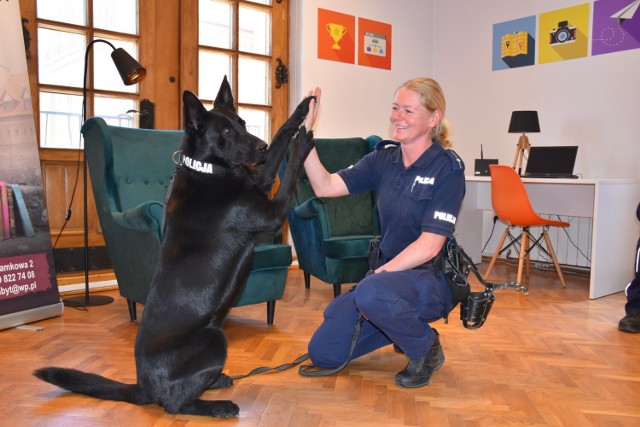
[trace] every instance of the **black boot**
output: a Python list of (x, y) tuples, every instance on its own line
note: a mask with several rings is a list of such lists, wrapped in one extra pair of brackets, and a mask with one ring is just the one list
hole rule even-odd
[(634, 313), (632, 314), (628, 314), (623, 318), (619, 322), (618, 328), (622, 331), (632, 333), (640, 333), (640, 313)]
[(436, 330), (436, 339), (426, 356), (418, 359), (410, 359), (404, 370), (396, 374), (395, 381), (398, 386), (409, 388), (414, 388), (429, 385), (432, 374), (442, 366), (445, 360), (445, 357), (439, 340), (439, 336)]

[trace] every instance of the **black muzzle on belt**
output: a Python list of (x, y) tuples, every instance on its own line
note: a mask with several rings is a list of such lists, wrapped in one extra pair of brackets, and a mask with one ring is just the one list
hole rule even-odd
[[(485, 322), (495, 299), (494, 290), (513, 288), (523, 293), (528, 293), (527, 288), (515, 282), (508, 282), (500, 285), (486, 282), (471, 259), (453, 238), (447, 240), (444, 248), (438, 255), (429, 261), (415, 268), (443, 272), (449, 285), (454, 305), (460, 303), (460, 317), (466, 329), (476, 329), (482, 326)], [(380, 250), (380, 236), (376, 236), (370, 241), (368, 253), (369, 274), (381, 265), (383, 260), (383, 255)], [(485, 291), (477, 292), (472, 292), (467, 278), (471, 272), (484, 287)]]

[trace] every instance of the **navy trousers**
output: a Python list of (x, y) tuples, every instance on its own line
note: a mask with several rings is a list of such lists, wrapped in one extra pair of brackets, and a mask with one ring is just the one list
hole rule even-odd
[(625, 310), (626, 314), (640, 314), (640, 272), (639, 268), (640, 264), (640, 238), (636, 249), (635, 270), (635, 278), (627, 285), (626, 290), (627, 302), (625, 306)]
[[(640, 314), (640, 273), (639, 269), (640, 265), (640, 239), (639, 239), (636, 250), (635, 267), (635, 278), (627, 285), (626, 290), (627, 302), (625, 306), (625, 310), (626, 314)], [(640, 202), (637, 208), (636, 214), (639, 221), (640, 221)]]
[(354, 351), (349, 359), (354, 359), (384, 346), (394, 343), (400, 347), (408, 358), (414, 359), (426, 356), (437, 336), (429, 323), (446, 317), (453, 307), (450, 290), (442, 272), (429, 270), (414, 269), (397, 272), (383, 272), (365, 277), (358, 285), (348, 292), (340, 295), (329, 304), (324, 313), (324, 320), (312, 337), (308, 347), (309, 354), (314, 364), (321, 368), (333, 368), (341, 365), (348, 359), (356, 324), (361, 313), (365, 320)]

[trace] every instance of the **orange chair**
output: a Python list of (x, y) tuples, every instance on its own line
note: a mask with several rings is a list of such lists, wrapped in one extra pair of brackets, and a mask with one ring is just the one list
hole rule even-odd
[[(505, 165), (490, 165), (492, 203), (494, 211), (500, 220), (506, 223), (507, 227), (502, 236), (485, 273), (483, 277), (486, 279), (490, 273), (500, 252), (502, 252), (504, 243), (511, 230), (515, 227), (522, 227), (522, 233), (515, 239), (510, 242), (507, 247), (515, 243), (520, 239), (520, 248), (517, 278), (517, 284), (521, 283), (524, 260), (526, 259), (527, 276), (530, 272), (530, 252), (533, 247), (538, 246), (551, 257), (557, 273), (563, 286), (567, 287), (547, 231), (550, 226), (559, 227), (570, 227), (568, 222), (546, 219), (539, 216), (533, 209), (523, 183), (519, 176), (512, 167)], [(543, 227), (542, 236), (536, 240), (530, 233), (530, 227)], [(540, 244), (543, 237), (546, 244), (546, 249)], [(530, 240), (534, 241), (532, 247)]]

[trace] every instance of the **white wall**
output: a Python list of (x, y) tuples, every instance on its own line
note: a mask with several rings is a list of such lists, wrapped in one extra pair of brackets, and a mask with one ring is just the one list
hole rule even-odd
[(448, 115), (455, 127), (456, 150), (466, 162), (468, 174), (472, 174), (474, 158), (478, 158), (482, 142), (485, 157), (497, 158), (503, 163), (512, 164), (519, 135), (507, 133), (511, 110), (538, 109), (541, 129), (540, 133), (528, 134), (531, 145), (579, 145), (575, 171), (589, 178), (640, 178), (640, 49), (492, 72), (491, 56), (493, 24), (525, 17), (585, 3), (578, 0), (544, 0), (536, 1), (492, 0), (489, 8), (471, 0), (448, 0), (435, 3), (435, 16), (436, 44), (434, 50), (434, 75), (444, 87), (448, 103)]
[[(322, 88), (322, 103), (315, 133), (317, 137), (341, 137), (379, 135), (387, 138), (389, 134), (389, 115), (392, 99), (397, 86), (411, 78), (423, 75), (431, 75), (433, 71), (433, 29), (431, 21), (434, 0), (402, 0), (396, 3), (385, 0), (297, 0), (291, 2), (292, 13), (291, 52), (291, 107), (295, 106), (309, 91), (317, 86)], [(392, 70), (386, 70), (320, 59), (317, 56), (317, 8), (325, 9), (355, 16), (377, 21), (392, 25)]]
[[(506, 133), (511, 111), (521, 109), (539, 110), (541, 133), (528, 135), (532, 145), (580, 145), (575, 171), (588, 178), (640, 178), (640, 78), (640, 50), (635, 50), (499, 71), (491, 71), (492, 33), (494, 24), (584, 3), (578, 0), (493, 0), (489, 3), (470, 0), (401, 0), (393, 2), (386, 0), (299, 0), (292, 2), (292, 46), (291, 59), (292, 105), (296, 104), (309, 89), (319, 85), (323, 90), (323, 101), (316, 136), (325, 137), (379, 134), (388, 137), (388, 116), (391, 99), (397, 86), (411, 77), (432, 76), (443, 86), (448, 102), (447, 116), (453, 124), (455, 148), (465, 161), (469, 175), (473, 174), (473, 160), (479, 156), (481, 142), (486, 157), (498, 158), (503, 163), (512, 164), (518, 135)], [(393, 26), (392, 70), (383, 70), (317, 59), (317, 8), (323, 8), (387, 23)]]
[[(541, 133), (528, 134), (531, 145), (579, 145), (578, 156), (574, 171), (588, 178), (640, 178), (640, 49), (542, 64), (498, 71), (491, 70), (493, 24), (517, 19), (585, 3), (579, 0), (540, 0), (535, 2), (518, 0), (494, 0), (482, 3), (469, 0), (435, 1), (434, 9), (436, 38), (434, 49), (434, 75), (444, 88), (448, 104), (447, 115), (454, 125), (455, 149), (465, 161), (468, 175), (473, 174), (473, 160), (479, 156), (481, 143), (486, 157), (497, 158), (508, 165), (513, 162), (518, 135), (507, 132), (511, 111), (525, 109), (539, 110)], [(569, 244), (553, 241), (562, 263), (584, 266), (589, 264), (575, 252)], [(498, 226), (484, 254), (492, 255), (503, 228)], [(483, 243), (487, 241), (491, 228), (493, 212), (485, 212)], [(571, 221), (571, 235), (581, 232), (580, 219), (562, 218)], [(590, 240), (576, 239), (583, 253), (589, 254)]]

